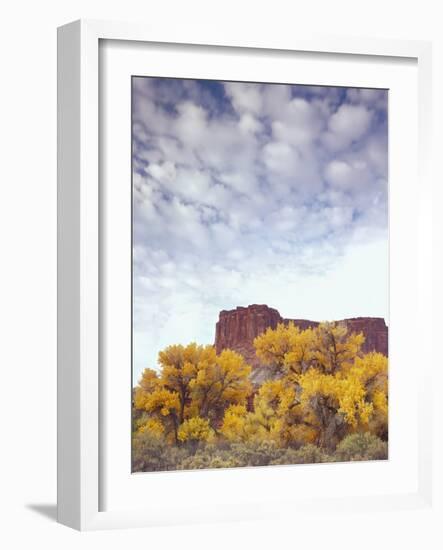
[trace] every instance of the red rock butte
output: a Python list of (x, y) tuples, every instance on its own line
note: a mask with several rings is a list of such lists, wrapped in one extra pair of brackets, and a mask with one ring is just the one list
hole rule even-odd
[[(288, 324), (292, 322), (301, 329), (317, 327), (320, 322), (302, 319), (283, 319), (278, 311), (265, 305), (252, 304), (246, 307), (238, 307), (232, 310), (222, 310), (219, 315), (219, 319), (216, 325), (215, 346), (218, 354), (224, 349), (228, 348), (242, 354), (246, 360), (254, 369), (258, 369), (262, 366), (255, 354), (253, 343), (254, 338), (269, 328), (275, 328), (280, 323)], [(350, 333), (363, 333), (365, 340), (362, 349), (365, 353), (375, 351), (388, 355), (388, 328), (383, 318), (371, 317), (358, 317), (337, 321), (345, 324)]]

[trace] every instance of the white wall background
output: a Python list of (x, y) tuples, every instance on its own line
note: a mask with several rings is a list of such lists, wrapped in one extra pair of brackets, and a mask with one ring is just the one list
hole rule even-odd
[[(443, 98), (443, 36), (438, 1), (402, 2), (339, 0), (283, 1), (225, 0), (216, 3), (200, 0), (150, 2), (146, 0), (65, 0), (60, 2), (17, 0), (2, 8), (1, 42), (0, 129), (1, 133), (0, 190), (0, 312), (0, 392), (1, 443), (0, 464), (0, 544), (6, 548), (94, 548), (105, 545), (109, 548), (133, 547), (192, 548), (278, 548), (282, 547), (329, 548), (441, 548), (443, 534), (430, 514), (405, 512), (368, 518), (361, 515), (320, 517), (284, 525), (277, 522), (193, 527), (80, 534), (54, 523), (56, 487), (56, 96), (56, 27), (78, 17), (145, 21), (151, 24), (156, 20), (164, 28), (186, 25), (190, 30), (198, 26), (235, 27), (237, 31), (256, 26), (265, 34), (309, 28), (322, 33), (434, 40), (434, 98)], [(442, 143), (442, 108), (436, 99), (434, 108), (436, 146)], [(435, 427), (441, 459), (441, 424)], [(442, 171), (437, 161), (435, 179), (443, 182)], [(443, 231), (436, 238), (436, 245), (443, 249)], [(440, 229), (440, 206), (436, 200), (435, 209)], [(440, 265), (436, 274), (436, 282), (443, 280)], [(436, 403), (436, 412), (441, 416), (442, 406)]]

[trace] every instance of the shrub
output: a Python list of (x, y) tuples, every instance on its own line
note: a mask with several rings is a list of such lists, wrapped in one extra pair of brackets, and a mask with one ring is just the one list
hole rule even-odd
[(137, 433), (133, 435), (132, 446), (132, 468), (134, 472), (160, 471), (169, 470), (175, 470), (186, 455), (186, 451), (178, 447), (172, 446), (166, 443), (161, 437), (157, 436), (151, 432)]
[(241, 465), (246, 466), (262, 466), (269, 465), (272, 461), (277, 460), (283, 455), (285, 451), (277, 446), (273, 441), (260, 441), (262, 442), (238, 443), (232, 444), (229, 454), (230, 457)]
[(182, 470), (205, 469), (210, 468), (211, 456), (202, 452), (198, 451), (195, 455), (191, 455), (186, 457), (182, 460), (178, 466), (178, 469)]
[(200, 450), (194, 455), (188, 457), (181, 461), (180, 465), (180, 469), (188, 470), (195, 469), (203, 469), (226, 468), (238, 467), (243, 465), (233, 458), (228, 456), (230, 454), (223, 451), (219, 452), (209, 452), (206, 450)]
[(289, 464), (308, 464), (328, 462), (332, 460), (330, 456), (317, 446), (312, 444), (308, 444), (296, 450), (292, 449), (288, 449), (278, 458), (273, 460), (270, 464), (276, 465), (278, 464), (282, 465)]
[(337, 447), (335, 454), (335, 460), (340, 461), (357, 461), (376, 460), (387, 459), (388, 455), (388, 444), (369, 432), (362, 433), (356, 433), (349, 435), (342, 440)]
[(274, 442), (264, 441), (266, 442), (234, 443), (229, 446), (225, 443), (221, 449), (219, 446), (208, 444), (200, 447), (194, 454), (184, 458), (180, 464), (180, 469), (198, 469), (221, 468), (243, 467), (250, 466), (264, 466), (279, 458), (285, 451), (277, 447)]
[(188, 441), (179, 446), (168, 444), (160, 434), (155, 434), (150, 430), (137, 432), (133, 436), (133, 472), (177, 470), (207, 469), (275, 465), (307, 464), (322, 463), (336, 461), (357, 461), (386, 459), (388, 454), (387, 443), (370, 433), (355, 433), (346, 437), (341, 441), (333, 455), (328, 454), (318, 446), (311, 444), (304, 445), (298, 449), (284, 449), (279, 447), (272, 440), (268, 441), (228, 444), (224, 441), (222, 445), (200, 441), (197, 449), (193, 448)]

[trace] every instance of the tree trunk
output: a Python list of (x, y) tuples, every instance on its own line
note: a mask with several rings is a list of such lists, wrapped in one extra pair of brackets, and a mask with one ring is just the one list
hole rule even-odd
[(328, 403), (328, 399), (323, 396), (317, 396), (312, 400), (312, 405), (320, 424), (320, 432), (318, 441), (318, 445), (329, 452), (334, 451), (338, 443), (344, 436), (346, 432), (346, 425), (341, 415), (337, 413), (337, 409)]

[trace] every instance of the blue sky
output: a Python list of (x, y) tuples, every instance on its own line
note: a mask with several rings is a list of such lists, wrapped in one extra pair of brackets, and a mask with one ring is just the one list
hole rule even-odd
[(252, 303), (265, 303), (280, 310), (282, 316), (329, 320), (361, 315), (388, 317), (387, 234), (388, 156), (387, 109), (388, 93), (384, 90), (171, 79), (133, 77), (133, 170), (134, 382), (144, 367), (155, 367), (158, 351), (170, 343), (186, 342), (212, 343), (218, 311)]

